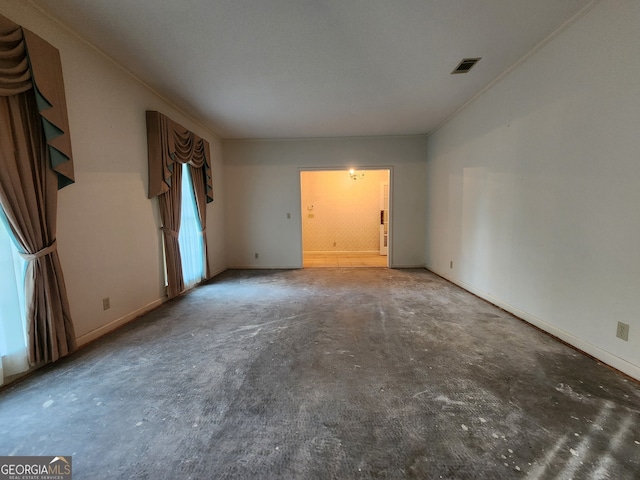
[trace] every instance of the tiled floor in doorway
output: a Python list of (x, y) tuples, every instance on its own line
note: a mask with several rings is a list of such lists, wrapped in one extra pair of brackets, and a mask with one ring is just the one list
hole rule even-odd
[(347, 252), (333, 253), (335, 252), (313, 252), (315, 253), (304, 252), (303, 257), (303, 268), (328, 267), (387, 267), (387, 256), (371, 253)]

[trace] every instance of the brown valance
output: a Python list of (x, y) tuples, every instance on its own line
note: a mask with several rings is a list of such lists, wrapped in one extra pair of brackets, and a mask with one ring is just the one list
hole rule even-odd
[(148, 147), (148, 160), (149, 176), (148, 199), (170, 191), (175, 162), (181, 164), (187, 163), (198, 170), (203, 179), (206, 191), (206, 203), (213, 202), (213, 181), (211, 171), (210, 151), (208, 142), (166, 116), (156, 111), (146, 111)]
[(0, 209), (11, 231), (14, 242), (20, 253), (27, 262), (24, 284), (26, 314), (25, 319), (28, 359), (31, 365), (54, 361), (76, 349), (76, 341), (62, 269), (56, 245), (57, 190), (74, 182), (72, 156), (59, 51), (36, 35), (0, 15)]
[(58, 188), (62, 188), (74, 182), (74, 172), (65, 95), (59, 51), (47, 42), (32, 32), (19, 26), (0, 14), (0, 96), (13, 96), (34, 89), (38, 109), (48, 149), (51, 169), (57, 173)]

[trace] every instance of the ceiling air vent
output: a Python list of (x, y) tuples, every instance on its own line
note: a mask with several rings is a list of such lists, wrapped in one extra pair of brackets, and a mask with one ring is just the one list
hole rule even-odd
[(465, 73), (469, 72), (472, 67), (482, 58), (480, 57), (476, 58), (464, 58), (460, 63), (450, 74), (458, 74)]

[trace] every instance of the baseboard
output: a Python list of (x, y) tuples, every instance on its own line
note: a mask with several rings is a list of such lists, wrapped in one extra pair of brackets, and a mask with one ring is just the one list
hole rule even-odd
[[(77, 338), (76, 340), (78, 347), (83, 346), (135, 319), (149, 312), (169, 300), (167, 297), (163, 297), (152, 302), (130, 313)], [(228, 270), (228, 267), (223, 267), (214, 271), (205, 282)]]
[(640, 381), (640, 366), (631, 363), (607, 351), (553, 325), (533, 315), (519, 309), (477, 288), (447, 274), (427, 266), (425, 266), (426, 269), (506, 311), (538, 328), (594, 358), (635, 379)]
[(230, 268), (228, 267), (223, 267), (219, 269), (212, 272), (206, 281), (210, 280), (224, 272), (228, 270)]
[(152, 302), (130, 313), (79, 337), (76, 340), (78, 347), (83, 346), (110, 332), (158, 307), (163, 303), (169, 299), (163, 297)]
[[(291, 266), (284, 266), (280, 265), (276, 266), (267, 266), (245, 265), (235, 265), (230, 267), (227, 269), (234, 270), (258, 270), (262, 269), (269, 270), (283, 270), (302, 269), (303, 267), (299, 265)], [(416, 264), (414, 265), (393, 265), (388, 268), (396, 269), (421, 269), (426, 268), (424, 264)]]

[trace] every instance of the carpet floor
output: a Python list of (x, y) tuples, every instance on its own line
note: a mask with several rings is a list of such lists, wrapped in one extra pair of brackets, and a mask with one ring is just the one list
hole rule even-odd
[(640, 479), (640, 385), (423, 269), (401, 270), (367, 268), (276, 271), (228, 271), (55, 364), (41, 369), (28, 378), (0, 392), (0, 455), (73, 455), (73, 479), (350, 479), (409, 478), (432, 479)]

